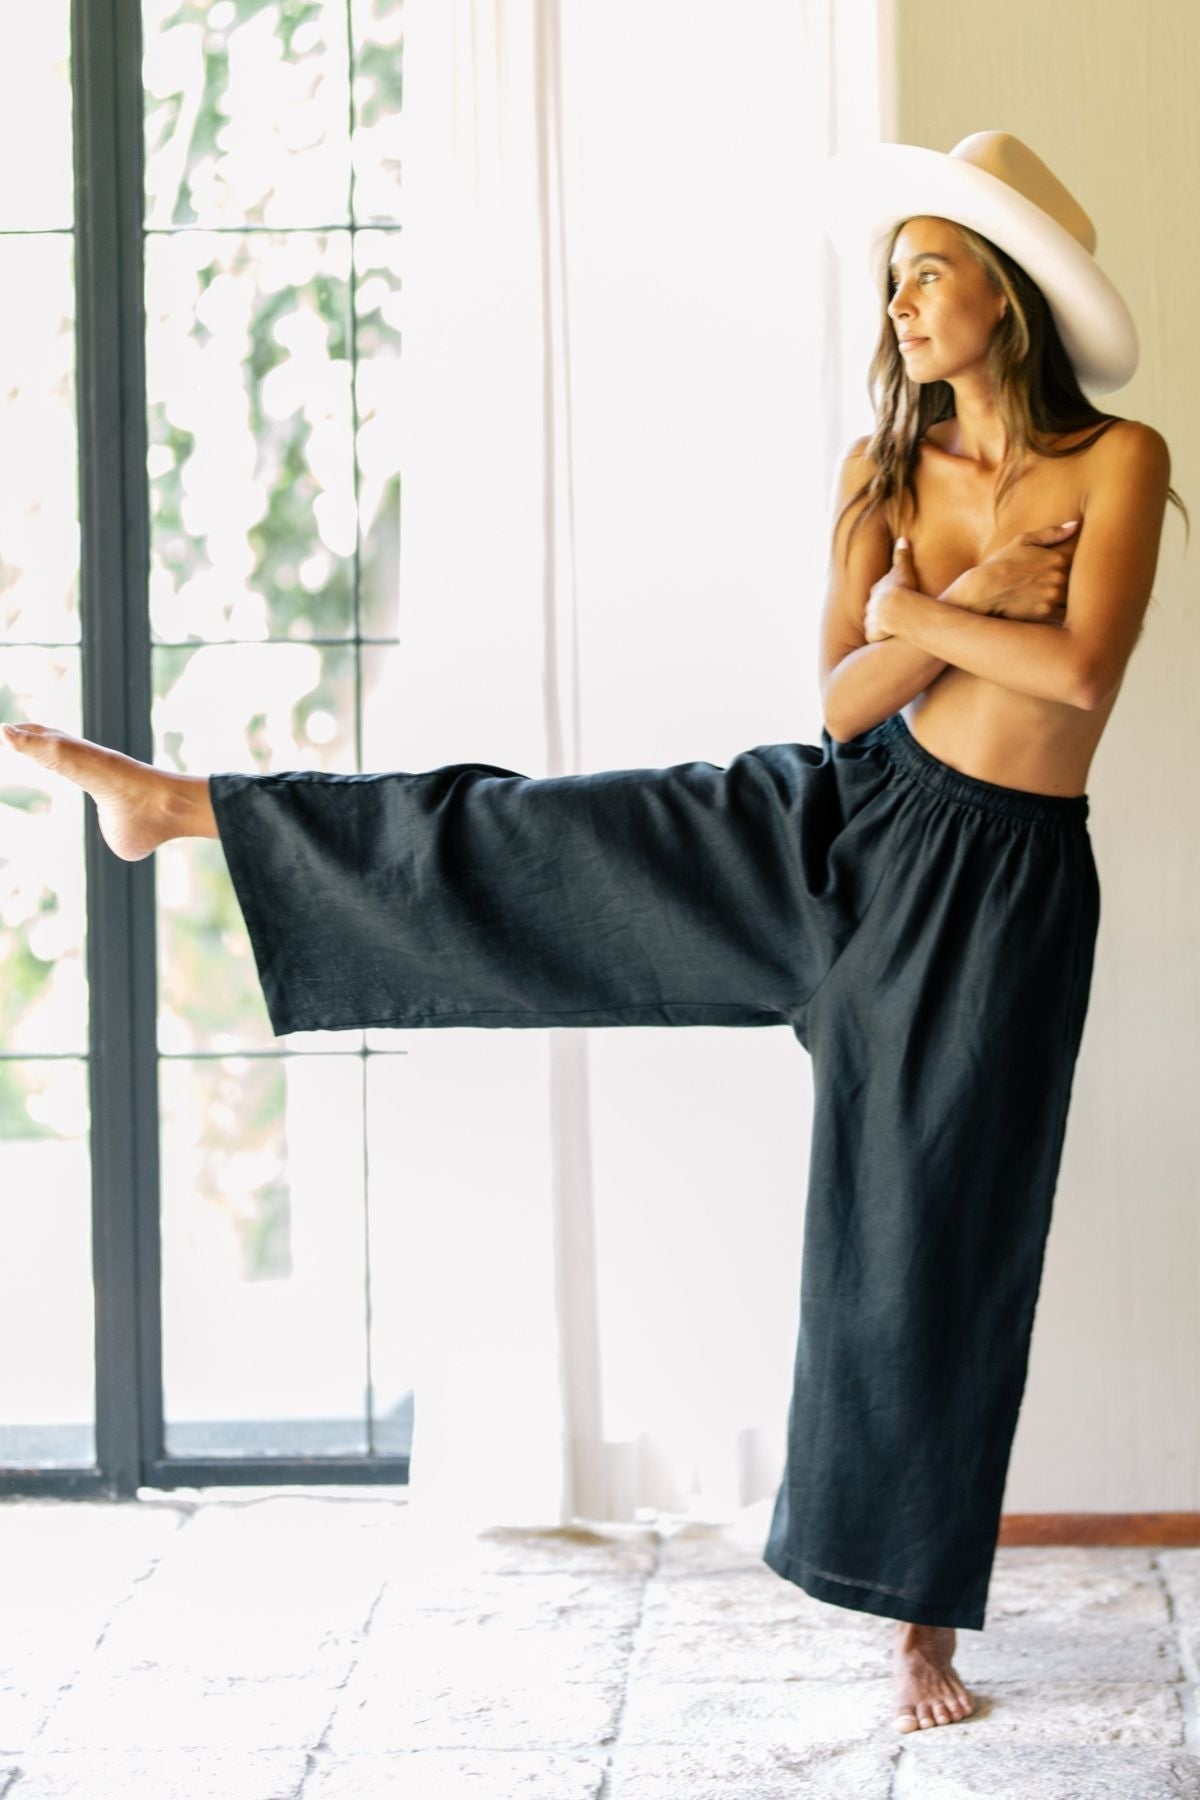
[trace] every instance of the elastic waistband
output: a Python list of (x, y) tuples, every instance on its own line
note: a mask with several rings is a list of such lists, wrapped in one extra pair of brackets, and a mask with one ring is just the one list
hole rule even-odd
[(1052, 825), (1082, 827), (1089, 814), (1088, 794), (1069, 796), (1049, 795), (990, 782), (954, 769), (923, 747), (912, 734), (899, 711), (876, 727), (876, 738), (894, 764), (930, 790), (943, 797), (1012, 818)]

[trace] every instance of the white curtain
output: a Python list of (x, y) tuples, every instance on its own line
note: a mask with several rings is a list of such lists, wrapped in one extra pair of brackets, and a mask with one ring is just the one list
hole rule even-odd
[[(808, 172), (850, 132), (878, 135), (875, 5), (769, 0), (734, 9), (713, 0), (410, 0), (406, 7), (403, 181), (405, 196), (400, 672), (374, 765), (412, 769), (479, 760), (536, 776), (707, 759), (722, 765), (744, 746), (820, 735), (814, 637), (825, 577), (831, 471), (836, 450), (869, 425), (862, 330), (850, 399), (838, 372), (847, 350), (847, 305), (831, 250), (805, 209)], [(729, 1520), (744, 1507), (768, 1507), (780, 1475), (795, 1340), (811, 1083), (807, 1059), (786, 1025), (775, 1029), (413, 1030), (372, 1157), (393, 1209), (378, 1242), (387, 1245), (416, 1394), (410, 1504), (432, 1526), (538, 1525), (684, 1514)]]

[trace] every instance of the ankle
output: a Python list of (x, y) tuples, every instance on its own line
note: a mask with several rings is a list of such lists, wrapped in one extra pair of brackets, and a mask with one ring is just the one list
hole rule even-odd
[(905, 1650), (931, 1646), (936, 1643), (948, 1642), (953, 1643), (955, 1636), (954, 1628), (939, 1626), (931, 1626), (898, 1620), (895, 1641), (898, 1647)]
[(164, 819), (168, 828), (167, 835), (174, 837), (191, 836), (216, 838), (218, 834), (211, 801), (207, 777), (168, 774), (164, 772), (166, 784), (161, 797)]

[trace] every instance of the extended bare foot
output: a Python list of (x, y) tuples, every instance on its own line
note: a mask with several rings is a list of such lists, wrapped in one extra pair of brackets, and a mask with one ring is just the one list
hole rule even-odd
[(218, 837), (206, 778), (174, 775), (92, 742), (37, 724), (5, 724), (2, 728), (9, 746), (77, 784), (96, 801), (100, 830), (109, 847), (124, 860), (142, 860), (168, 839), (181, 836)]
[(957, 1721), (974, 1711), (974, 1701), (952, 1666), (956, 1640), (956, 1629), (899, 1622), (893, 1649), (892, 1676), (896, 1707), (895, 1722), (898, 1730), (908, 1731)]

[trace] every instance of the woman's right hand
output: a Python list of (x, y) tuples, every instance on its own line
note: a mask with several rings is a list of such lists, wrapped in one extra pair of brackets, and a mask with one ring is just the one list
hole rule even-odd
[(1066, 613), (1066, 594), (1079, 521), (1022, 532), (960, 578), (963, 585), (961, 596), (954, 591), (958, 584), (952, 584), (943, 597), (981, 613), (1034, 622), (1061, 624)]

